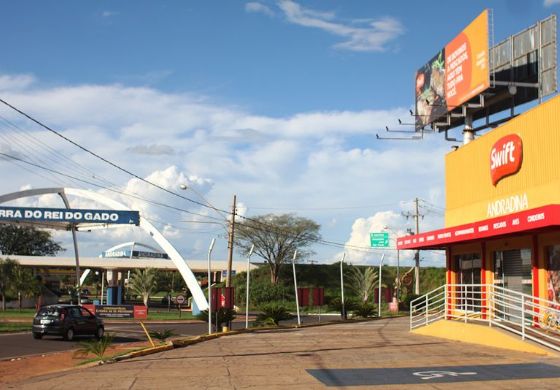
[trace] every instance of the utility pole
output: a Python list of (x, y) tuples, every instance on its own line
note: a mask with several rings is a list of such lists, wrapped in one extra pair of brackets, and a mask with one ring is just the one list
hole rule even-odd
[[(421, 251), (417, 250), (414, 257), (415, 259), (415, 294), (418, 295), (420, 294), (419, 267), (420, 269), (420, 252)], [(424, 216), (419, 214), (419, 199), (415, 197), (414, 201), (415, 205), (415, 212), (413, 213), (408, 212), (403, 214), (407, 219), (411, 217), (415, 218), (416, 228), (416, 234), (419, 234), (419, 218)]]
[[(415, 294), (418, 295), (420, 294), (419, 278), (420, 258), (420, 253), (418, 249), (415, 254)], [(419, 211), (418, 198), (415, 198), (415, 209), (416, 229), (416, 233), (418, 236), (419, 232)]]
[(233, 197), (233, 202), (231, 216), (231, 222), (229, 226), (228, 249), (228, 259), (227, 270), (226, 287), (230, 287), (231, 285), (232, 261), (233, 257), (234, 237), (235, 227), (236, 205), (236, 194)]

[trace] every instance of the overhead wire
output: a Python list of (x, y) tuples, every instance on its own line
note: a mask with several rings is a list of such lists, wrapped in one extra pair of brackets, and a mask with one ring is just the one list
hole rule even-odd
[[(47, 130), (53, 134), (83, 151), (116, 169), (144, 183), (159, 189), (164, 192), (184, 200), (202, 207), (211, 209), (219, 213), (229, 214), (227, 210), (220, 209), (208, 203), (203, 203), (177, 193), (149, 180), (142, 177), (128, 169), (124, 168), (117, 164), (83, 146), (31, 116), (23, 111), (0, 98), (0, 102), (36, 124)], [(138, 196), (134, 196), (87, 180), (80, 179), (75, 176), (56, 171), (4, 153), (0, 154), (5, 156), (51, 172), (55, 172), (66, 177), (101, 188), (127, 196), (131, 196), (144, 201), (177, 210), (211, 219), (209, 216), (195, 213), (159, 202), (149, 201)], [(313, 239), (312, 241), (320, 244), (343, 248), (371, 252), (376, 249), (368, 247), (357, 246), (320, 239)], [(253, 218), (241, 216), (239, 217), (257, 224), (264, 229), (268, 230), (272, 229), (278, 231), (278, 227), (264, 223)], [(289, 232), (284, 230), (283, 233), (292, 235)]]

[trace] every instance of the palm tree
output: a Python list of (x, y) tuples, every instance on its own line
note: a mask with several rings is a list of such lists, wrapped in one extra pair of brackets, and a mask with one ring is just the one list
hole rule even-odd
[(134, 270), (131, 276), (128, 287), (136, 294), (142, 296), (143, 300), (145, 306), (148, 307), (149, 296), (155, 292), (156, 288), (156, 270), (152, 268), (146, 268), (144, 271), (137, 269)]
[(375, 285), (377, 281), (377, 273), (373, 267), (366, 267), (362, 269), (356, 266), (352, 266), (349, 270), (348, 281), (348, 288), (352, 290), (362, 301), (364, 303), (366, 303), (375, 290)]

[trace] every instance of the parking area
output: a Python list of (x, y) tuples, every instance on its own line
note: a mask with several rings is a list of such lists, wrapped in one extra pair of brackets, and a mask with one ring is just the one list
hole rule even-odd
[(107, 365), (81, 369), (35, 378), (13, 384), (10, 388), (39, 389), (69, 389), (78, 386), (83, 389), (111, 388), (116, 389), (191, 388), (219, 389), (256, 388), (281, 388), (300, 389), (362, 386), (380, 388), (401, 388), (405, 383), (408, 388), (461, 388), (524, 389), (533, 387), (541, 389), (557, 389), (560, 382), (560, 357), (541, 356), (495, 348), (482, 348), (478, 345), (449, 341), (432, 337), (415, 335), (408, 332), (408, 318), (396, 318), (376, 321), (294, 329), (270, 330), (224, 337), (183, 348)]

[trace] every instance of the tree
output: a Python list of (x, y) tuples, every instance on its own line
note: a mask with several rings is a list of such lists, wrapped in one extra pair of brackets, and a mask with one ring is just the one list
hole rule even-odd
[(152, 268), (146, 268), (145, 270), (135, 269), (133, 272), (129, 281), (129, 289), (133, 291), (136, 294), (142, 296), (143, 301), (145, 306), (148, 307), (148, 303), (150, 295), (154, 293), (156, 289), (156, 270)]
[(17, 263), (13, 270), (12, 275), (13, 277), (12, 282), (13, 290), (17, 292), (18, 298), (18, 307), (21, 312), (22, 306), (22, 298), (28, 296), (36, 296), (40, 294), (41, 290), (41, 286), (39, 282), (33, 274), (32, 270), (24, 267)]
[(373, 292), (377, 281), (377, 272), (371, 267), (366, 267), (362, 269), (356, 266), (352, 266), (349, 270), (348, 278), (347, 283), (348, 288), (356, 294), (360, 299), (364, 303), (366, 303)]
[(8, 292), (11, 288), (13, 279), (14, 268), (18, 266), (18, 264), (16, 261), (9, 259), (4, 260), (0, 259), (0, 296), (2, 299), (2, 310), (5, 311), (6, 309), (6, 296)]
[(282, 265), (290, 260), (297, 249), (299, 260), (313, 253), (304, 249), (321, 238), (319, 233), (320, 225), (309, 219), (298, 217), (292, 214), (286, 214), (280, 215), (269, 214), (250, 218), (236, 226), (235, 243), (246, 255), (254, 244), (254, 252), (268, 263), (270, 269), (271, 281), (274, 285), (278, 283)]
[(27, 226), (19, 226), (11, 224), (5, 225), (0, 225), (0, 252), (5, 255), (18, 255), (39, 256), (56, 255), (58, 252), (66, 250), (59, 244), (51, 239), (51, 232)]

